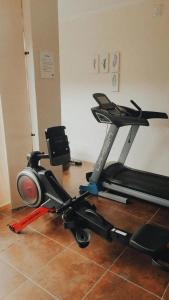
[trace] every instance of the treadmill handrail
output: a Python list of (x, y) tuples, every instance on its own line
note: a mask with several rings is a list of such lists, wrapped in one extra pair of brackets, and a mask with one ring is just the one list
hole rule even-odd
[[(139, 112), (135, 110), (121, 106), (118, 106), (122, 109), (127, 109), (125, 114), (121, 109), (121, 114), (120, 114), (116, 111), (108, 109), (104, 109), (97, 106), (98, 107), (95, 107), (91, 108), (93, 114), (97, 121), (101, 123), (115, 124), (118, 127), (126, 126), (128, 125), (132, 125), (149, 126), (149, 124), (148, 120), (142, 117), (140, 119), (139, 114)], [(130, 111), (134, 111), (133, 115), (130, 115)], [(104, 118), (100, 119), (100, 117), (102, 114)]]
[(136, 125), (149, 126), (148, 118), (149, 119), (155, 119), (153, 118), (162, 119), (168, 119), (168, 115), (167, 114), (162, 112), (146, 111), (142, 111), (142, 110), (135, 101), (131, 100), (131, 102), (135, 107), (137, 110), (134, 109), (126, 106), (118, 105), (113, 102), (110, 101), (110, 100), (105, 94), (101, 93), (96, 93), (92, 95), (96, 101), (99, 105), (100, 106), (94, 107), (91, 109), (97, 121), (101, 123), (105, 123), (114, 124), (119, 127), (129, 125)]
[(167, 114), (162, 112), (148, 111), (143, 111), (142, 114), (143, 118), (148, 119), (168, 119), (168, 115)]

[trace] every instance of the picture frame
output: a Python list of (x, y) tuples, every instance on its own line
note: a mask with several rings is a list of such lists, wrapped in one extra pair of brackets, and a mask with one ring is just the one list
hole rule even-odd
[(91, 65), (91, 69), (92, 73), (99, 73), (99, 55), (97, 54), (92, 57)]
[(114, 72), (112, 75), (112, 91), (115, 92), (119, 92), (119, 81), (120, 77), (118, 72)]
[(107, 53), (102, 53), (100, 56), (100, 72), (103, 73), (108, 73), (109, 71), (109, 54)]
[(113, 51), (111, 55), (110, 62), (110, 72), (113, 73), (120, 72), (120, 52), (118, 51)]

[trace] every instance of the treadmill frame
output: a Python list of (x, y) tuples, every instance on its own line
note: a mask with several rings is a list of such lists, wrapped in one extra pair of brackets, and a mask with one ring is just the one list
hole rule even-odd
[[(124, 203), (127, 203), (127, 196), (130, 196), (142, 199), (143, 200), (160, 205), (167, 207), (169, 207), (169, 200), (164, 198), (158, 197), (148, 193), (139, 191), (134, 189), (125, 187), (114, 183), (110, 183), (103, 181), (100, 185), (105, 188), (105, 191), (98, 190), (98, 195), (109, 199)], [(108, 157), (113, 145), (119, 129), (115, 124), (111, 124), (105, 139), (100, 153), (94, 168), (94, 170), (89, 180), (89, 184), (94, 184), (98, 185), (99, 183), (100, 176), (105, 166)], [(138, 131), (140, 125), (130, 125), (130, 129), (121, 152), (118, 161), (115, 163), (125, 164), (127, 158), (132, 146)], [(118, 195), (110, 192), (110, 190), (115, 191)], [(154, 174), (157, 175), (159, 174)]]

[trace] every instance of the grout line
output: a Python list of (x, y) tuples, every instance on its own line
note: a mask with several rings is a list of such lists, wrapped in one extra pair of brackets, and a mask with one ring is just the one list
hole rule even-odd
[[(51, 293), (46, 289), (40, 285), (36, 282), (30, 277), (25, 273), (19, 270), (19, 269), (9, 262), (4, 260), (1, 257), (0, 260), (6, 263), (6, 264), (14, 269), (20, 274), (26, 278), (24, 282), (19, 285), (15, 290), (8, 295), (9, 296), (11, 294), (17, 289), (21, 286), (28, 280), (32, 282), (33, 284), (41, 289), (51, 296), (53, 299), (58, 300), (60, 299), (56, 297), (56, 296)], [(38, 271), (42, 269), (43, 269), (43, 267), (38, 270)], [(54, 258), (50, 260), (51, 262)], [(47, 265), (46, 263), (45, 267)]]
[(160, 210), (160, 208), (157, 209), (157, 210), (151, 217), (147, 222), (151, 222), (153, 218), (157, 215)]
[(117, 273), (110, 270), (109, 272), (110, 272), (120, 278), (137, 287), (154, 296), (159, 299), (161, 299), (161, 297), (154, 293), (146, 289), (140, 285), (128, 279)]
[(10, 205), (10, 201), (6, 202), (4, 204), (0, 205), (0, 210), (1, 210)]
[(164, 297), (168, 288), (169, 288), (169, 283), (168, 283), (163, 293), (161, 300), (164, 300)]
[[(85, 295), (81, 300), (85, 300), (85, 299), (92, 291), (95, 287), (101, 280), (106, 274), (106, 273), (110, 272), (120, 278), (141, 289), (150, 294), (154, 296), (158, 299), (164, 300), (162, 299), (161, 298), (161, 297), (154, 293), (148, 290), (134, 282), (133, 282), (128, 279), (127, 279), (121, 275), (116, 273), (112, 271), (111, 270), (112, 267), (116, 262), (125, 252), (127, 248), (128, 247), (125, 247), (118, 257), (114, 260), (112, 264), (108, 267), (102, 275), (88, 291)], [(168, 285), (167, 288), (169, 285), (169, 283)], [(164, 292), (165, 293), (166, 289)]]
[[(109, 268), (105, 270), (103, 274), (101, 276), (95, 283), (88, 291), (85, 295), (81, 300), (85, 300), (85, 299), (87, 296), (95, 287), (101, 280), (105, 275), (106, 273), (110, 272), (120, 278), (130, 283), (153, 295), (162, 300), (164, 298), (161, 298), (157, 295), (147, 290), (141, 286), (135, 283), (116, 273), (110, 270), (113, 265), (123, 254), (126, 250), (127, 248), (127, 246), (113, 262), (109, 267)], [(2, 258), (0, 258), (3, 261), (13, 268), (27, 279), (43, 290), (55, 299), (58, 300), (60, 300), (57, 298), (47, 290), (37, 283), (32, 279), (25, 273), (21, 271), (16, 267), (12, 264)], [(39, 268), (37, 273), (41, 271), (59, 255), (65, 251), (70, 247), (68, 246), (59, 253), (54, 257), (46, 264), (41, 268), (40, 269)], [(74, 252), (79, 255), (88, 260), (90, 260), (94, 263), (100, 267), (102, 267), (104, 270), (104, 267), (98, 264), (94, 261), (90, 259), (85, 257), (74, 250), (73, 249), (69, 249), (69, 250)], [(167, 286), (162, 297), (164, 297), (164, 295), (166, 291), (168, 286)], [(25, 283), (25, 281), (21, 284), (21, 285)], [(18, 289), (20, 287), (19, 285)]]
[(96, 286), (102, 279), (106, 274), (107, 272), (108, 274), (108, 270), (104, 270), (106, 271), (101, 275), (99, 279), (97, 280), (96, 281), (90, 289), (89, 287), (89, 289), (85, 295), (83, 296), (81, 300), (85, 300), (86, 298), (92, 291)]
[(67, 249), (73, 252), (83, 258), (89, 261), (90, 261), (99, 267), (105, 270), (107, 270), (104, 266), (99, 264), (90, 258), (86, 256), (71, 248), (67, 247)]
[(57, 296), (55, 296), (49, 292), (49, 291), (37, 284), (32, 280), (30, 279), (32, 278), (25, 278), (25, 281), (16, 288), (11, 292), (7, 295), (7, 299), (10, 295), (11, 297), (14, 292), (15, 294), (15, 291), (19, 290), (20, 286), (21, 288), (22, 286), (23, 285), (27, 282), (29, 281), (33, 283), (33, 285), (34, 285), (42, 290), (47, 294), (51, 296), (53, 299), (58, 300), (60, 299), (55, 297)]
[[(47, 235), (42, 233), (42, 232), (35, 228), (31, 226), (28, 226), (29, 229), (36, 232), (42, 236), (47, 238), (47, 239), (52, 241), (56, 243), (65, 248), (69, 248), (74, 242), (75, 241), (70, 242), (70, 244), (66, 245), (62, 244), (56, 240), (47, 236)], [(49, 222), (50, 224), (51, 220), (49, 220), (51, 219), (47, 220), (44, 224), (48, 225)], [(57, 218), (59, 218), (58, 214), (56, 217)], [(60, 225), (63, 226), (64, 226), (64, 224)], [(57, 225), (56, 226), (57, 228)]]
[[(28, 206), (23, 206), (25, 207), (21, 207), (14, 210), (13, 211), (11, 207), (10, 210), (12, 212), (15, 214), (16, 213), (17, 215), (17, 212), (22, 212), (26, 210), (27, 207), (28, 209)], [(0, 213), (1, 213), (6, 216), (11, 217), (12, 217), (12, 213), (11, 214), (8, 212), (4, 212), (4, 209), (2, 208), (0, 208)]]
[[(37, 229), (30, 226), (28, 226), (30, 230), (36, 232), (42, 236), (45, 237), (49, 240), (54, 242), (58, 244), (64, 248), (68, 248), (75, 242), (73, 241), (69, 243), (71, 244), (66, 245), (62, 244), (56, 240), (47, 236), (48, 235), (44, 234)], [(50, 222), (50, 218), (47, 222), (46, 220), (46, 224)], [(63, 227), (63, 224), (62, 225)], [(56, 226), (57, 228), (57, 225)]]
[[(85, 256), (84, 256), (73, 249), (69, 248), (76, 242), (73, 241), (70, 245), (66, 246), (64, 246), (64, 249), (49, 261), (35, 273), (39, 273), (40, 272), (50, 263), (59, 255), (68, 249), (76, 254), (80, 256), (84, 259), (90, 261), (104, 270), (105, 270), (101, 277), (98, 279), (102, 280), (101, 279), (108, 270), (104, 267), (101, 265), (97, 263), (89, 258)], [(55, 297), (54, 295), (49, 292), (45, 289), (41, 287), (42, 286), (38, 284), (25, 273), (20, 271), (19, 269), (12, 264), (7, 261), (2, 258), (4, 257), (0, 258), (0, 259), (12, 267), (17, 271), (24, 276), (29, 280), (35, 284), (37, 286), (41, 288), (46, 292), (53, 297)], [(44, 237), (48, 238), (47, 239), (52, 241), (58, 244), (63, 247), (63, 245), (59, 243), (55, 240), (51, 238), (50, 238), (37, 230), (31, 227), (31, 229), (29, 226), (29, 229), (35, 232), (36, 232)], [(93, 288), (94, 288), (95, 285), (89, 290), (89, 291)], [(58, 300), (60, 300), (57, 298), (53, 298)], [(97, 281), (96, 282), (97, 284)]]
[[(27, 278), (30, 279), (29, 275), (23, 271), (20, 270), (14, 265), (7, 260), (2, 257), (4, 256), (0, 256), (0, 260), (5, 263), (17, 270), (18, 272)], [(63, 252), (67, 250), (66, 248), (62, 250), (48, 261), (46, 264), (39, 268), (37, 272), (33, 273), (36, 274), (40, 272), (49, 264), (54, 260), (55, 260), (57, 256), (62, 254)], [(9, 249), (13, 244), (8, 247)], [(1, 253), (2, 255), (2, 252)]]
[[(70, 246), (74, 243), (76, 242), (72, 242), (71, 245), (70, 245), (66, 247), (57, 254), (45, 264), (45, 265), (38, 269), (38, 272), (37, 270), (36, 274), (42, 271), (54, 260), (55, 260), (57, 256), (61, 255), (64, 251), (68, 250), (72, 252), (73, 252), (78, 255), (84, 259), (88, 261), (90, 261), (96, 265), (106, 271), (104, 271), (105, 274), (108, 270), (106, 268), (87, 257), (77, 252), (73, 249), (70, 248)], [(42, 288), (41, 285), (39, 285), (24, 272), (19, 270), (16, 266), (9, 262), (4, 259), (2, 258), (4, 257), (0, 257), (0, 260), (6, 263), (17, 271), (25, 277), (34, 283), (38, 286)], [(55, 300), (59, 300), (58, 298)], [(46, 291), (45, 288), (44, 290)]]
[[(67, 249), (68, 249), (75, 243), (74, 239), (71, 243), (70, 241), (70, 244), (66, 245), (61, 244), (61, 243), (54, 239), (49, 237), (36, 229), (35, 229), (31, 227), (32, 228), (28, 228), (31, 229), (31, 230), (36, 232), (44, 237), (48, 238), (47, 239), (52, 241), (58, 244), (64, 248)], [(75, 252), (77, 253), (76, 250)], [(72, 250), (71, 248), (70, 250)]]
[(57, 256), (61, 255), (63, 252), (67, 250), (66, 248), (64, 249), (49, 260), (46, 264), (39, 268), (37, 272), (34, 273), (36, 274), (40, 272), (44, 269), (52, 262), (57, 258)]
[(64, 248), (68, 248), (68, 246), (66, 246), (57, 241), (56, 240), (49, 237), (36, 229), (31, 227), (29, 227), (30, 230), (35, 232), (44, 237), (51, 241), (52, 241), (60, 246), (62, 246)]
[(135, 214), (129, 213), (131, 212), (124, 211), (119, 208), (119, 210), (117, 207), (117, 211), (118, 210), (125, 214), (129, 216), (131, 216), (141, 221), (142, 223), (147, 222), (147, 221), (142, 218), (144, 217), (141, 217)]
[(95, 283), (88, 291), (85, 295), (81, 300), (85, 300), (85, 299), (92, 291), (96, 286), (109, 271), (113, 265), (121, 256), (122, 254), (123, 256), (123, 254), (127, 248), (126, 246), (124, 250), (123, 248), (123, 250), (120, 254), (113, 262), (105, 271), (101, 276)]
[(15, 219), (17, 218), (13, 216), (5, 213), (1, 211), (0, 210), (0, 215), (2, 215), (2, 216), (10, 218), (14, 220)]
[[(110, 270), (111, 268), (123, 254), (124, 254), (128, 247), (125, 247), (125, 248), (119, 256), (115, 259), (113, 263), (108, 269), (108, 271), (112, 273), (118, 277), (119, 277), (124, 280), (136, 286), (149, 293), (153, 295), (162, 300), (161, 297), (154, 293), (148, 290), (134, 282), (129, 280), (130, 279), (127, 279), (121, 275), (117, 273)], [(160, 209), (156, 210), (158, 211), (151, 217), (155, 217), (153, 216), (157, 214)], [(167, 288), (169, 285), (169, 283), (166, 288), (167, 290)], [(165, 294), (166, 289), (164, 292)], [(151, 221), (151, 218), (150, 219)]]
[[(112, 209), (115, 210), (120, 211), (120, 212), (125, 214), (126, 215), (131, 216), (139, 220), (143, 223), (146, 223), (150, 220), (148, 219), (147, 221), (142, 218), (144, 217), (141, 217), (136, 214), (134, 214), (128, 211), (126, 211), (122, 209), (121, 208), (120, 206), (116, 206)], [(155, 212), (155, 213), (150, 219), (155, 216), (157, 212)], [(113, 204), (115, 202), (116, 204), (116, 201), (113, 201)], [(159, 207), (158, 211), (160, 209)], [(100, 211), (99, 213), (101, 213)]]
[[(90, 261), (96, 265), (104, 269), (106, 269), (105, 267), (99, 264), (93, 260), (89, 258), (82, 254), (81, 254), (77, 251), (71, 248), (70, 247), (76, 242), (74, 241), (73, 241), (68, 245), (67, 246), (60, 243), (54, 239), (53, 239), (42, 233), (36, 229), (32, 227), (28, 226), (27, 229), (28, 227), (30, 231), (33, 231), (44, 237), (53, 242), (57, 244), (63, 248), (56, 256), (49, 261), (48, 262), (45, 266), (49, 263), (58, 255), (62, 252), (66, 250), (69, 250), (82, 257), (85, 258), (85, 259)], [(12, 245), (17, 243), (15, 242), (19, 242), (18, 241), (19, 240), (15, 241), (8, 247), (8, 248)], [(6, 250), (7, 249), (5, 249), (1, 251), (1, 253)], [(43, 269), (43, 267), (38, 270), (39, 273), (39, 270)], [(20, 239), (19, 241), (20, 244)], [(27, 234), (29, 234), (28, 232)], [(4, 259), (3, 261), (5, 261)], [(50, 223), (50, 220), (49, 221)]]
[(55, 240), (51, 238), (48, 237), (42, 233), (37, 230), (32, 228), (33, 230), (43, 236), (48, 238), (48, 239), (57, 243), (61, 246), (65, 248), (65, 249), (61, 251), (61, 252), (65, 250), (69, 250), (90, 261), (100, 267), (106, 270), (106, 268), (102, 265), (98, 264), (97, 262), (92, 259), (88, 257), (86, 257), (86, 256), (71, 248), (72, 245), (76, 243), (77, 242), (73, 241), (69, 244), (70, 245), (64, 246)]
[[(72, 241), (69, 245), (65, 246), (65, 248), (69, 249), (72, 245), (76, 243), (76, 241)], [(70, 248), (70, 250), (71, 250), (71, 249)]]
[(4, 213), (1, 211), (0, 210), (0, 215), (4, 217), (8, 217), (8, 215)]
[(122, 251), (116, 258), (108, 268), (107, 271), (111, 271), (110, 270), (112, 267), (116, 262), (125, 252), (127, 248), (126, 246)]
[(127, 248), (126, 246), (117, 258), (116, 256), (116, 258), (108, 269), (108, 272), (111, 268), (122, 255), (124, 254), (127, 249)]

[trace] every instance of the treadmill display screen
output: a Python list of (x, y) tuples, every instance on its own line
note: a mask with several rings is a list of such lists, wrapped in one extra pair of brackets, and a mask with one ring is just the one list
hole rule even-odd
[(95, 98), (98, 103), (100, 106), (104, 106), (106, 104), (110, 104), (111, 103), (109, 99), (103, 94), (99, 95), (96, 97)]
[(100, 108), (107, 109), (113, 109), (115, 108), (115, 104), (111, 102), (105, 94), (99, 93), (95, 93), (97, 94), (93, 94), (94, 99), (96, 100), (100, 107)]

